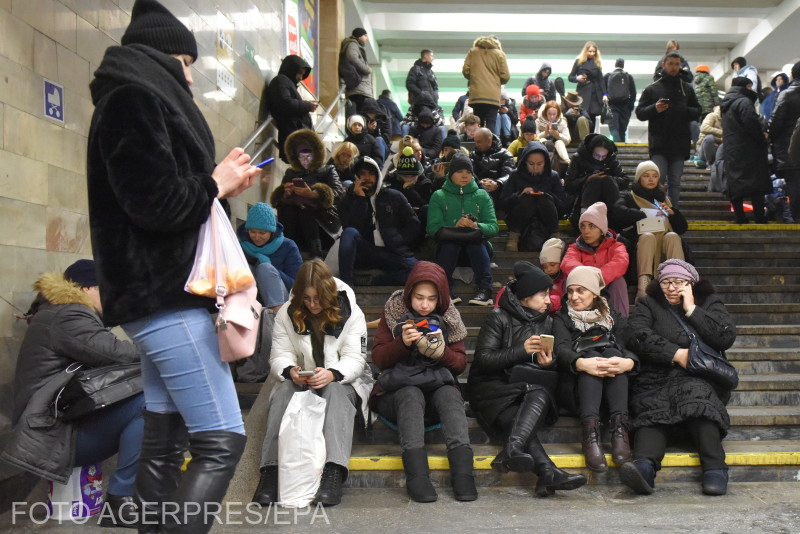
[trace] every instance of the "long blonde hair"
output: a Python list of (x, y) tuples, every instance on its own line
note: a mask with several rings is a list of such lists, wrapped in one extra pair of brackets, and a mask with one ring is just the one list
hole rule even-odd
[(332, 155), (332, 158), (336, 166), (342, 166), (339, 159), (342, 152), (349, 150), (352, 155), (350, 166), (351, 168), (356, 158), (359, 156), (359, 151), (356, 145), (348, 141), (344, 141), (337, 146)]
[(587, 41), (583, 47), (581, 52), (577, 58), (578, 64), (584, 64), (588, 59), (588, 48), (593, 47), (597, 50), (594, 57), (594, 61), (598, 68), (598, 69), (602, 70), (602, 63), (601, 54), (599, 48), (594, 41)]
[(291, 295), (290, 304), (293, 309), (292, 318), (296, 332), (300, 333), (307, 330), (306, 320), (309, 318), (310, 314), (304, 303), (305, 290), (310, 287), (316, 290), (322, 309), (320, 315), (321, 321), (314, 321), (315, 328), (318, 333), (324, 330), (326, 326), (338, 324), (342, 319), (338, 302), (338, 293), (336, 281), (327, 265), (322, 261), (317, 259), (304, 262), (297, 272)]

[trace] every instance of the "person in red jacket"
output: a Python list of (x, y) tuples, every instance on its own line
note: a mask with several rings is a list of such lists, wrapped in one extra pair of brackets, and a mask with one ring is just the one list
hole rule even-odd
[(624, 245), (616, 239), (614, 234), (608, 230), (607, 209), (606, 205), (600, 201), (591, 205), (581, 216), (579, 220), (579, 227), (581, 234), (574, 244), (570, 245), (561, 265), (561, 269), (566, 277), (577, 266), (584, 265), (596, 267), (601, 270), (612, 307), (625, 317), (629, 315), (629, 300), (624, 276), (629, 264), (629, 257)]
[(553, 285), (550, 291), (551, 311), (551, 315), (555, 316), (555, 313), (559, 311), (561, 307), (565, 288), (566, 275), (561, 268), (561, 263), (564, 252), (565, 243), (560, 238), (549, 238), (543, 245), (542, 249), (539, 254), (539, 260), (541, 268), (553, 281)]
[(396, 425), (399, 435), (408, 494), (415, 502), (434, 502), (438, 497), (430, 479), (427, 453), (424, 441), (424, 426), (440, 421), (448, 451), (452, 485), (456, 500), (474, 501), (478, 497), (473, 475), (473, 457), (463, 400), (456, 377), (465, 370), (467, 363), (465, 340), (467, 332), (459, 312), (452, 303), (445, 271), (437, 264), (422, 260), (413, 267), (403, 289), (395, 291), (388, 299), (379, 323), (372, 352), (372, 361), (382, 371), (372, 391), (370, 405), (373, 410)]

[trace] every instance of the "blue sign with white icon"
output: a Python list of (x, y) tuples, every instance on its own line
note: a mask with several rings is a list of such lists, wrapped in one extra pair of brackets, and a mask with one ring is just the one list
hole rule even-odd
[(44, 113), (46, 117), (64, 123), (64, 87), (46, 79), (44, 79)]

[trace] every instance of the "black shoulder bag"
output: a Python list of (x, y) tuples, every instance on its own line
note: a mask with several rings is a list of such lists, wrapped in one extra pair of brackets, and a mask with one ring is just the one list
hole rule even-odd
[(712, 348), (702, 341), (696, 333), (692, 331), (686, 323), (674, 310), (670, 309), (670, 311), (689, 337), (690, 341), (689, 352), (686, 370), (693, 375), (707, 380), (726, 390), (734, 390), (738, 385), (739, 380), (738, 373), (731, 363), (727, 360), (724, 354)]
[(72, 364), (64, 372), (73, 374), (72, 378), (57, 394), (53, 403), (59, 418), (66, 422), (74, 421), (97, 410), (127, 399), (143, 391), (143, 385), (140, 362), (128, 364), (117, 364), (94, 368), (82, 368), (82, 364)]

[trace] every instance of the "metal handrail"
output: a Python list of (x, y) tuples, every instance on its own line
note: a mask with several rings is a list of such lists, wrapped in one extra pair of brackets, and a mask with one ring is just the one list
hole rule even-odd
[(255, 152), (251, 157), (251, 161), (256, 161), (261, 155), (271, 144), (276, 142), (276, 138), (274, 136), (267, 139), (262, 145), (258, 146)]
[(243, 150), (247, 151), (247, 149), (256, 139), (273, 121), (273, 117), (270, 117), (263, 122), (262, 122), (260, 126), (256, 129), (242, 146)]
[[(315, 128), (315, 133), (321, 133), (323, 138), (327, 135), (332, 125), (336, 123), (336, 118), (331, 116), (331, 112), (336, 104), (340, 102), (344, 95), (346, 89), (345, 85), (342, 85), (336, 97), (332, 102), (325, 110), (323, 117), (326, 117), (330, 119), (330, 121), (323, 132), (319, 132), (317, 128)], [(321, 119), (320, 123), (324, 122)]]

